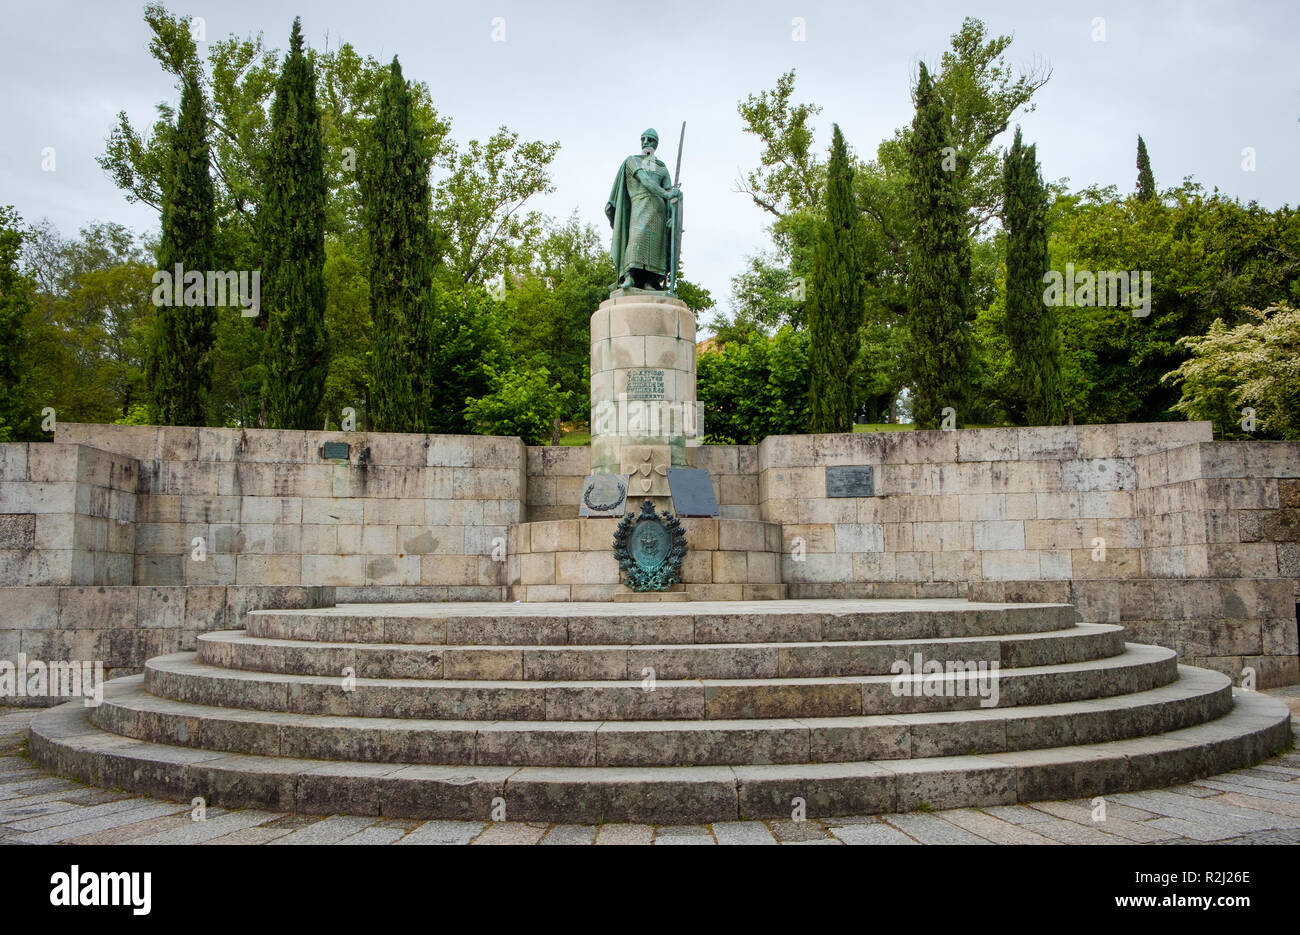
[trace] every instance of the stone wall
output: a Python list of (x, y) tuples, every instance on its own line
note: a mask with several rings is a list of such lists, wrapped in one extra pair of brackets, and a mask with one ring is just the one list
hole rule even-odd
[[(687, 447), (687, 464), (709, 469), (722, 514), (718, 521), (691, 520), (684, 588), (693, 598), (928, 597), (1071, 602), (1088, 621), (1123, 623), (1136, 639), (1173, 647), (1188, 661), (1235, 675), (1254, 667), (1262, 685), (1300, 680), (1296, 604), (1300, 599), (1300, 443), (1212, 442), (1209, 423), (1158, 424), (773, 437), (756, 446)], [(230, 595), (302, 604), (329, 594), (340, 601), (606, 599), (623, 591), (609, 546), (615, 520), (577, 520), (582, 480), (591, 467), (589, 448), (533, 447), (505, 438), (62, 424), (55, 443), (0, 445), (0, 597), (6, 601), (0, 655), (100, 654), (111, 668), (131, 669), (149, 655), (188, 647), (201, 629), (238, 625)], [(873, 468), (874, 497), (830, 497), (826, 469), (849, 464)], [(325, 442), (348, 444), (347, 461), (324, 460)], [(98, 601), (105, 607), (103, 624), (87, 616)]]
[[(770, 437), (759, 446), (759, 495), (762, 519), (782, 523), (786, 544), (782, 575), (797, 596), (963, 596), (965, 584), (980, 581), (1135, 577), (1140, 571), (1141, 528), (1137, 517), (1135, 457), (1211, 439), (1209, 423), (1166, 423), (1158, 424)], [(863, 464), (874, 468), (875, 496), (838, 499), (827, 495), (826, 467)], [(1105, 560), (1093, 561), (1096, 539), (1105, 539)]]
[[(241, 627), (244, 611), (255, 609), (325, 607), (336, 603), (333, 588), (200, 586), (178, 587), (103, 586), (99, 587), (0, 587), (0, 659), (15, 661), (22, 652), (30, 661), (102, 661), (107, 678), (138, 672), (145, 660), (156, 655), (195, 650), (198, 633)], [(4, 704), (47, 705), (58, 700), (6, 697)]]
[[(59, 424), (59, 441), (92, 443), (134, 459), (139, 465), (133, 582), (138, 585), (341, 586), (438, 586), (480, 588), (504, 586), (504, 554), (492, 559), (494, 539), (503, 546), (508, 526), (523, 519), (525, 462), (523, 444), (515, 438)], [(321, 451), (325, 442), (343, 442), (351, 447), (347, 462), (324, 460)]]
[[(1300, 681), (1297, 611), (1300, 585), (1300, 443), (1212, 441), (1208, 422), (770, 438), (759, 447), (762, 518), (783, 524), (783, 576), (793, 597), (958, 597), (994, 601), (1057, 601), (1075, 604), (1085, 621), (1123, 623), (1137, 640), (1174, 648), (1187, 663), (1213, 668), (1238, 678), (1246, 667), (1254, 669), (1260, 686)], [(876, 496), (843, 499), (826, 496), (826, 467), (849, 464), (874, 466)]]
[(132, 584), (135, 543), (137, 468), (135, 459), (78, 444), (0, 443), (0, 586), (125, 585)]

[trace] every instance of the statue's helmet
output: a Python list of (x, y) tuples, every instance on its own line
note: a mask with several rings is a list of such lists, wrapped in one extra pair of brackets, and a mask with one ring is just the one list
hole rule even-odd
[(641, 135), (641, 139), (649, 138), (653, 139), (657, 146), (660, 137), (655, 129), (651, 128), (644, 131)]

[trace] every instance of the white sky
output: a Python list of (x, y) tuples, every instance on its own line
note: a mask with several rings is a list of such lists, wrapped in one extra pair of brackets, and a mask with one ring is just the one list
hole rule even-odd
[[(574, 210), (607, 233), (602, 210), (618, 162), (636, 149), (640, 130), (653, 125), (661, 135), (660, 157), (672, 167), (681, 120), (688, 121), (681, 185), (688, 199), (684, 266), (723, 306), (746, 255), (766, 246), (765, 215), (733, 189), (738, 174), (757, 163), (758, 144), (742, 130), (735, 105), (748, 94), (771, 88), (782, 71), (797, 67), (796, 100), (819, 103), (817, 146), (828, 146), (830, 121), (839, 122), (854, 150), (865, 155), (911, 117), (908, 83), (919, 58), (935, 64), (965, 15), (981, 17), (992, 33), (1015, 32), (1008, 59), (1014, 64), (1050, 63), (1055, 76), (1037, 96), (1037, 112), (1020, 118), (1027, 140), (1036, 142), (1046, 178), (1133, 188), (1136, 135), (1147, 140), (1157, 184), (1163, 188), (1190, 174), (1206, 186), (1272, 208), (1295, 202), (1300, 161), (1300, 71), (1296, 64), (1300, 6), (1292, 0), (1244, 3), (1090, 2), (903, 3), (766, 0), (669, 2), (641, 5), (552, 0), (525, 2), (325, 2), (289, 4), (274, 0), (169, 2), (169, 10), (205, 18), (209, 39), (263, 31), (268, 45), (283, 50), (294, 15), (302, 15), (307, 41), (318, 48), (344, 40), (383, 61), (397, 53), (407, 77), (425, 81), (457, 140), (485, 138), (499, 125), (563, 145), (552, 169), (557, 191), (536, 206), (561, 218)], [(0, 15), (7, 39), (0, 67), (0, 204), (14, 204), (29, 224), (47, 216), (67, 235), (92, 220), (115, 220), (142, 231), (158, 224), (153, 209), (128, 203), (94, 161), (120, 109), (140, 127), (151, 126), (156, 101), (177, 98), (169, 80), (148, 55), (142, 2), (2, 1)], [(41, 150), (56, 147), (56, 172), (41, 171)], [(506, 42), (492, 42), (492, 20), (505, 17)], [(1255, 148), (1257, 170), (1243, 172), (1241, 150)], [(1105, 17), (1106, 42), (1092, 41), (1094, 17)], [(793, 18), (806, 22), (806, 41), (792, 41)]]

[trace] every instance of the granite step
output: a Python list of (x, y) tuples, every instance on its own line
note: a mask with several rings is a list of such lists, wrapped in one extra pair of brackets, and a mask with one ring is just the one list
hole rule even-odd
[(1176, 654), (1170, 649), (1127, 643), (1121, 655), (1066, 664), (999, 669), (929, 677), (881, 675), (803, 678), (572, 681), (379, 679), (308, 676), (226, 669), (199, 662), (193, 652), (150, 658), (144, 669), (146, 691), (164, 698), (222, 707), (366, 717), (549, 721), (656, 720), (856, 716), (1058, 703), (1142, 691), (1172, 682), (1177, 676)]
[(449, 645), (590, 645), (788, 642), (948, 638), (1036, 632), (1069, 628), (1077, 619), (1072, 605), (978, 603), (955, 599), (923, 600), (700, 601), (650, 604), (603, 602), (551, 603), (455, 603), (355, 604), (307, 610), (262, 610), (245, 613), (243, 621), (249, 634), (261, 638), (331, 642), (444, 644)]
[(91, 722), (112, 733), (150, 742), (255, 755), (372, 762), (494, 766), (639, 766), (746, 765), (896, 759), (997, 752), (1107, 741), (1174, 730), (1222, 716), (1232, 707), (1231, 681), (1220, 673), (1180, 666), (1178, 680), (1144, 692), (1061, 704), (935, 713), (823, 718), (674, 721), (533, 722), (372, 718), (247, 711), (179, 702), (145, 693), (142, 675), (114, 680), (106, 686), (103, 704), (92, 711)]
[(739, 643), (507, 646), (476, 646), (402, 643), (313, 642), (256, 637), (244, 631), (216, 631), (198, 636), (198, 661), (222, 668), (297, 675), (342, 676), (348, 669), (361, 678), (387, 678), (497, 680), (640, 680), (652, 674), (658, 679), (815, 677), (889, 674), (899, 659), (913, 665), (916, 654), (929, 659), (998, 662), (1003, 669), (1084, 661), (1123, 653), (1123, 627), (1106, 624), (1081, 624), (1067, 629), (1024, 634), (950, 638), (937, 640), (817, 641), (794, 643)]
[(344, 762), (235, 754), (152, 743), (107, 733), (89, 721), (90, 710), (76, 701), (40, 712), (31, 724), (29, 750), (36, 765), (101, 787), (122, 788), (186, 802), (201, 796), (209, 806), (258, 808), (314, 814), (350, 814), (408, 818), (489, 819), (502, 803), (508, 820), (598, 823), (624, 821), (676, 824), (789, 817), (796, 799), (804, 801), (808, 818), (937, 808), (980, 807), (1052, 799), (1084, 798), (1184, 782), (1255, 763), (1291, 742), (1290, 711), (1280, 700), (1253, 693), (1236, 693), (1233, 709), (1215, 720), (1153, 736), (1092, 744), (986, 754), (818, 764), (661, 767), (543, 767), (428, 765)]

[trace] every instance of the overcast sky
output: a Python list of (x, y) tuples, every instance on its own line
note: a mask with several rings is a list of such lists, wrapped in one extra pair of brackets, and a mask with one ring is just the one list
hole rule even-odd
[[(344, 41), (382, 60), (399, 54), (406, 77), (425, 81), (457, 140), (483, 139), (499, 125), (563, 145), (552, 169), (557, 190), (536, 206), (559, 217), (574, 210), (607, 234), (603, 208), (615, 170), (648, 125), (661, 134), (660, 157), (672, 167), (682, 120), (688, 121), (681, 184), (687, 198), (685, 260), (688, 275), (724, 302), (746, 255), (764, 247), (766, 216), (734, 188), (738, 175), (757, 163), (758, 144), (744, 132), (735, 105), (748, 94), (772, 87), (781, 72), (797, 68), (796, 100), (818, 103), (817, 146), (828, 146), (830, 122), (839, 122), (853, 150), (870, 157), (880, 141), (912, 118), (908, 84), (919, 60), (936, 63), (965, 15), (979, 16), (993, 33), (1014, 32), (1008, 60), (1017, 65), (1050, 64), (1054, 77), (1036, 96), (1037, 110), (1019, 119), (1049, 178), (1133, 188), (1136, 134), (1145, 137), (1158, 186), (1165, 187), (1190, 174), (1206, 186), (1271, 208), (1296, 203), (1300, 180), (1300, 71), (1297, 65), (1300, 7), (1294, 0), (1210, 3), (1114, 2), (827, 2), (823, 0), (668, 1), (651, 4), (576, 2), (281, 2), (277, 0), (176, 0), (168, 9), (205, 18), (208, 39), (262, 32), (268, 46), (284, 50), (293, 16), (301, 14), (307, 41), (318, 48)], [(93, 220), (114, 220), (144, 232), (158, 225), (154, 210), (128, 203), (94, 161), (120, 109), (139, 127), (151, 126), (156, 101), (179, 99), (170, 81), (149, 56), (141, 1), (2, 0), (6, 52), (0, 59), (0, 204), (14, 204), (28, 223), (47, 216), (67, 235)], [(56, 148), (56, 172), (42, 172), (42, 148)], [(1242, 148), (1255, 148), (1256, 171), (1242, 171)], [(505, 19), (505, 41), (492, 41), (493, 17)], [(1095, 18), (1104, 17), (1105, 41), (1094, 41)], [(805, 41), (792, 38), (796, 16), (805, 23)]]

